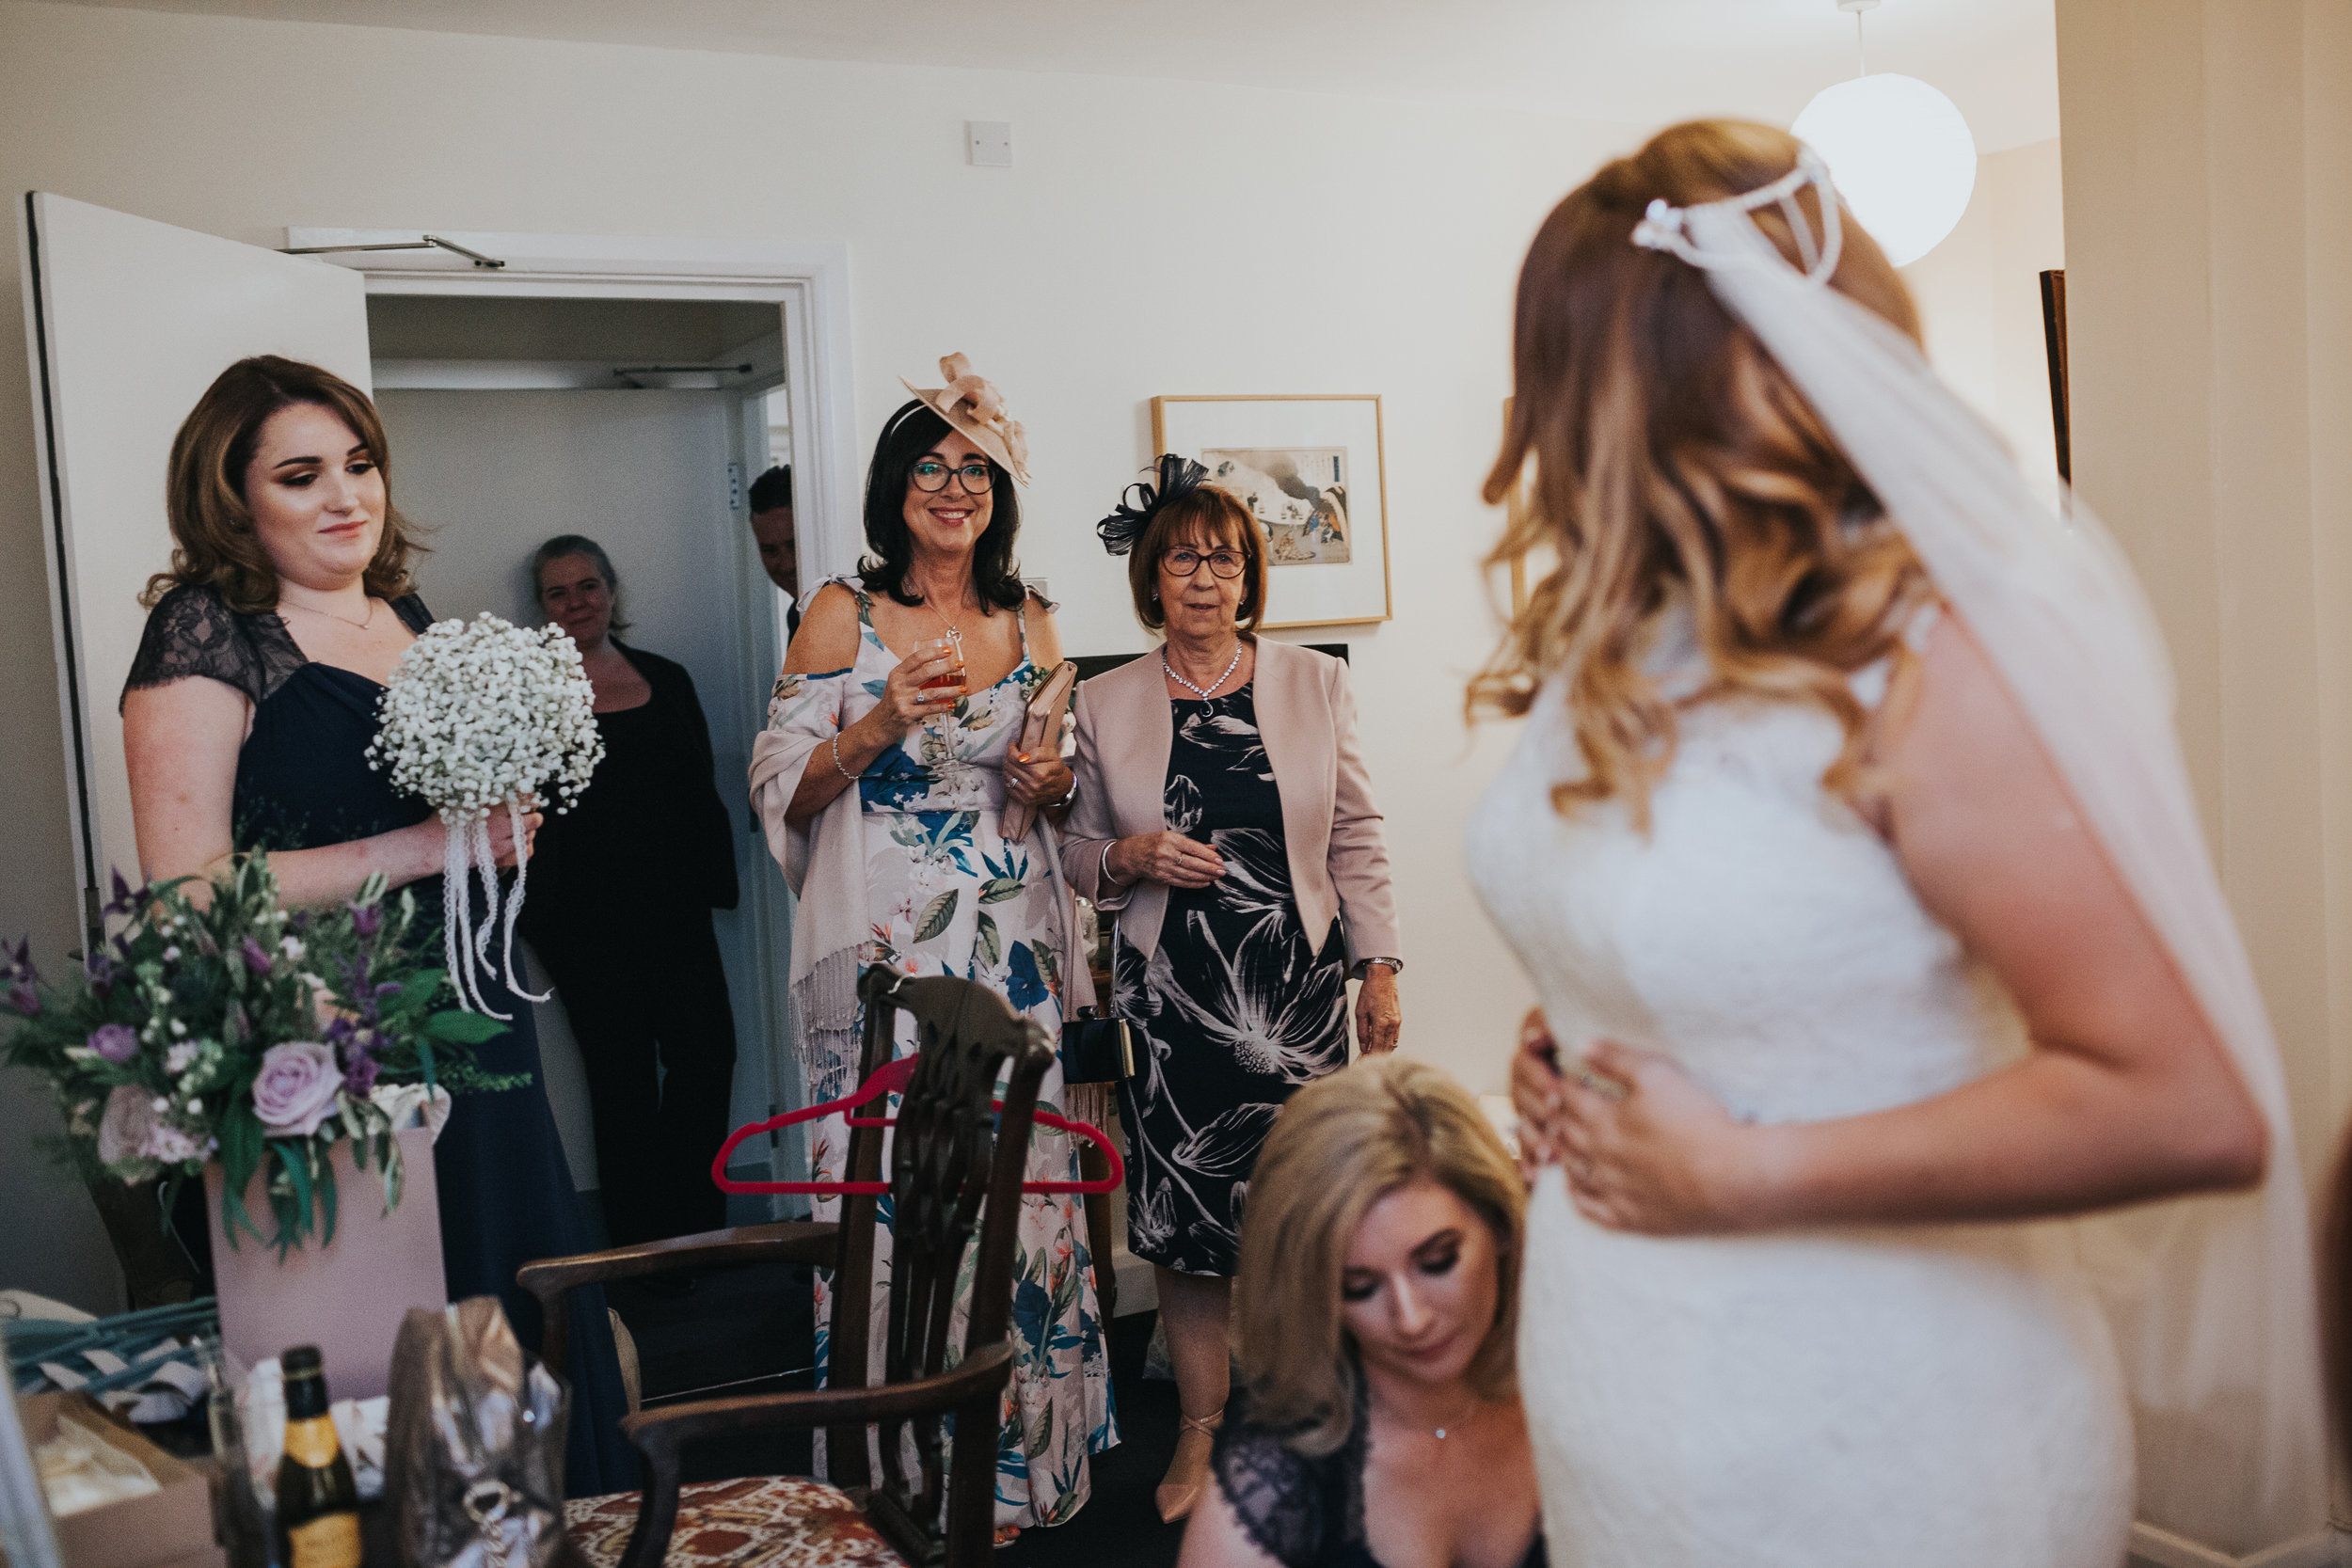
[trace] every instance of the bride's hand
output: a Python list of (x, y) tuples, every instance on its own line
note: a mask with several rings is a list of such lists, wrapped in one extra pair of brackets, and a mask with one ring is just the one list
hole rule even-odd
[(1756, 1192), (1749, 1158), (1756, 1130), (1742, 1124), (1671, 1058), (1602, 1040), (1585, 1050), (1581, 1072), (1572, 1068), (1564, 1077), (1556, 1149), (1566, 1167), (1571, 1199), (1585, 1217), (1608, 1228), (1663, 1235), (1723, 1232), (1742, 1228), (1742, 1200)]
[(1513, 1059), (1509, 1084), (1512, 1101), (1518, 1119), (1517, 1132), (1522, 1174), (1532, 1184), (1538, 1168), (1558, 1160), (1559, 1121), (1565, 1113), (1563, 1081), (1557, 1068), (1558, 1047), (1549, 1033), (1541, 1009), (1534, 1007), (1525, 1017), (1520, 1027), (1519, 1049)]

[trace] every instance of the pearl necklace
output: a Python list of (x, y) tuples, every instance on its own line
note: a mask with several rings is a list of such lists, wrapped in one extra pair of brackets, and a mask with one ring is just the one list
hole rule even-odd
[(1233, 655), (1224, 672), (1207, 688), (1200, 687), (1175, 671), (1168, 660), (1164, 647), (1160, 655), (1164, 671), (1169, 678), (1192, 691), (1201, 700), (1210, 700), (1213, 692), (1222, 686), (1237, 667), (1243, 645), (1237, 637)]

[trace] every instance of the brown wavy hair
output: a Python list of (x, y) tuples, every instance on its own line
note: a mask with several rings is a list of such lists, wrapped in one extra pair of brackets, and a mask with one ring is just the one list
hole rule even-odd
[(389, 446), (377, 410), (364, 392), (321, 367), (271, 355), (242, 359), (225, 370), (203, 394), (174, 437), (167, 468), (167, 509), (174, 547), (169, 570), (151, 577), (139, 601), (148, 609), (176, 586), (209, 585), (237, 612), (261, 613), (276, 608), (278, 593), (278, 577), (253, 527), (244, 485), (262, 428), (271, 415), (288, 406), (310, 404), (338, 414), (367, 450), (386, 485), (386, 507), (379, 542), (362, 578), (369, 594), (389, 601), (414, 592), (412, 567), (426, 549), (390, 502)]
[[(1836, 716), (1847, 737), (1823, 784), (1843, 792), (1859, 785), (1867, 717), (1846, 677), (1895, 651), (1910, 613), (1933, 594), (1922, 566), (1820, 419), (1758, 341), (1714, 298), (1704, 273), (1674, 255), (1636, 247), (1629, 236), (1653, 198), (1680, 208), (1747, 193), (1791, 171), (1800, 144), (1787, 133), (1757, 124), (1710, 119), (1676, 125), (1601, 170), (1552, 210), (1530, 248), (1517, 291), (1512, 410), (1484, 499), (1512, 510), (1487, 567), (1519, 567), (1541, 546), (1556, 551), (1558, 566), (1537, 582), (1468, 695), (1469, 713), (1526, 714), (1548, 674), (1568, 670), (1567, 700), (1586, 775), (1553, 788), (1557, 809), (1620, 797), (1645, 828), (1649, 790), (1674, 758), (1676, 710), (1642, 665), (1673, 605), (1686, 599), (1709, 678), (1687, 702), (1736, 696), (1810, 703)], [(1918, 341), (1916, 313), (1905, 288), (1874, 242), (1849, 219), (1831, 285)], [(1778, 207), (1755, 214), (1760, 227), (1793, 261), (1797, 245)], [(1819, 233), (1819, 191), (1809, 186), (1797, 198)]]
[(1525, 1184), (1502, 1140), (1470, 1094), (1443, 1069), (1410, 1057), (1390, 1054), (1365, 1058), (1300, 1089), (1280, 1111), (1250, 1173), (1234, 1287), (1234, 1353), (1255, 1421), (1281, 1432), (1290, 1449), (1313, 1457), (1335, 1452), (1353, 1428), (1357, 1354), (1343, 1324), (1341, 1294), (1347, 1251), (1365, 1214), (1385, 1195), (1423, 1177), (1448, 1188), (1486, 1224), (1496, 1243), (1497, 1314), (1470, 1361), (1466, 1379), (1483, 1398), (1501, 1400), (1516, 1392), (1516, 1337)]

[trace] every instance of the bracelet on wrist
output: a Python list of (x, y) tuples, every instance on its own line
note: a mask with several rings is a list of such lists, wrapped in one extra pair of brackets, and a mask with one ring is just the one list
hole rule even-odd
[(857, 781), (857, 775), (850, 773), (842, 764), (839, 754), (839, 733), (837, 730), (831, 738), (831, 755), (833, 764), (837, 771), (846, 780), (854, 784)]

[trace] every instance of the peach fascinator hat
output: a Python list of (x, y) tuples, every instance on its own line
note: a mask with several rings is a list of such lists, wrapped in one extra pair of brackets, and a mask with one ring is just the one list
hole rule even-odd
[(967, 356), (958, 352), (940, 360), (941, 373), (948, 385), (939, 388), (922, 388), (902, 377), (902, 383), (922, 403), (1025, 486), (1031, 482), (1025, 466), (1026, 445), (1024, 426), (1009, 414), (1003, 396), (993, 385), (972, 371)]

